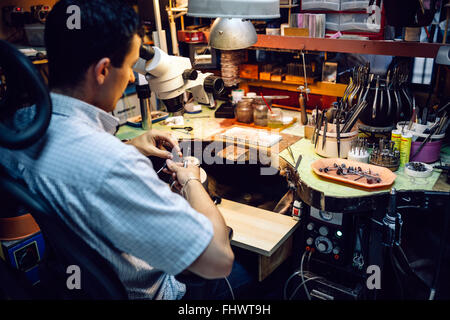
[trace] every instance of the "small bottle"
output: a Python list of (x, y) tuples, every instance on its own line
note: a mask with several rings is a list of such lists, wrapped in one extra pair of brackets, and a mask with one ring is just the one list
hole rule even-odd
[(253, 115), (254, 123), (256, 126), (260, 126), (265, 127), (268, 125), (268, 108), (265, 102), (261, 99), (254, 99), (253, 108), (254, 108)]

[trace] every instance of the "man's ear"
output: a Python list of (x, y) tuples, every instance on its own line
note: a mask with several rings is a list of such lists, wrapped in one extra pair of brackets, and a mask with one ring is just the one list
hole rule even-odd
[(97, 82), (97, 84), (102, 85), (105, 81), (110, 71), (111, 63), (110, 59), (105, 57), (98, 61), (98, 63), (94, 66), (94, 70), (95, 78)]

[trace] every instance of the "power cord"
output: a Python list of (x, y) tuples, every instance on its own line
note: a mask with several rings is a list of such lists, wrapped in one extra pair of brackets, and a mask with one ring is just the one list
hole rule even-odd
[[(324, 279), (324, 278), (320, 276), (315, 276), (317, 277), (313, 277), (305, 280), (296, 288), (294, 292), (289, 299), (289, 300), (293, 300), (292, 299), (300, 288), (306, 284), (306, 282), (320, 279)], [(309, 299), (311, 300), (309, 294), (308, 292)]]
[[(304, 283), (304, 287), (306, 295), (308, 299), (308, 300), (312, 300), (311, 299), (309, 292), (307, 288), (305, 278), (304, 280), (303, 263), (304, 255), (302, 258), (301, 265), (301, 269), (300, 274), (303, 282), (301, 283)], [(312, 252), (310, 250), (308, 257), (308, 262), (311, 256)]]
[[(310, 301), (312, 299), (311, 298), (308, 290), (306, 286), (306, 284), (308, 281), (320, 279), (324, 279), (325, 278), (319, 276), (307, 279), (304, 278), (304, 272), (303, 268), (304, 262), (307, 252), (306, 250), (303, 254), (301, 259), (300, 270), (295, 271), (287, 280), (285, 283), (283, 291), (283, 299), (286, 300), (288, 299), (287, 294), (287, 290), (289, 282), (295, 277), (295, 276), (300, 275), (302, 279), (302, 283), (295, 289), (294, 293), (290, 296), (289, 300), (293, 300), (292, 299), (300, 288), (305, 285), (305, 291), (307, 296)], [(310, 250), (307, 262), (308, 264), (311, 257), (312, 252)]]
[(235, 298), (233, 290), (231, 285), (228, 279), (226, 278), (228, 277), (224, 277), (225, 280), (230, 290), (231, 296), (232, 296), (232, 300), (235, 300)]

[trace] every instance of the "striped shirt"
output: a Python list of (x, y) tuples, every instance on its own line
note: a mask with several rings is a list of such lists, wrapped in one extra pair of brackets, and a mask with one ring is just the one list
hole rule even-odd
[(170, 191), (169, 187), (158, 178), (149, 159), (141, 154), (135, 147), (123, 143), (114, 136), (118, 126), (118, 119), (96, 107), (74, 98), (52, 93), (53, 110), (50, 125), (44, 137), (27, 149), (15, 151), (0, 148), (0, 162), (16, 177), (23, 179), (33, 193), (46, 199), (60, 218), (92, 247), (110, 262), (127, 290), (130, 299), (181, 299), (186, 289), (184, 284), (178, 282), (174, 277), (193, 263), (207, 247), (213, 236), (213, 229), (210, 220), (193, 209), (184, 198)]

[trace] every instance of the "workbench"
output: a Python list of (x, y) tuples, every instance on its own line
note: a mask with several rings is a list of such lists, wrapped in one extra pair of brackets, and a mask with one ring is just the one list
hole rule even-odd
[[(290, 146), (296, 160), (301, 154), (302, 160), (298, 168), (298, 176), (297, 195), (305, 203), (321, 210), (346, 213), (365, 211), (371, 210), (384, 213), (388, 205), (389, 188), (395, 187), (401, 196), (398, 205), (428, 205), (431, 201), (435, 204), (444, 203), (449, 200), (450, 190), (450, 185), (446, 183), (444, 176), (437, 169), (430, 178), (413, 180), (404, 174), (402, 168), (396, 172), (397, 177), (393, 186), (375, 191), (369, 191), (325, 180), (312, 173), (311, 163), (321, 157), (315, 154), (314, 147), (308, 139), (303, 139), (303, 127), (297, 122), (290, 127), (281, 131), (282, 141), (270, 148), (271, 166), (283, 172), (289, 170), (294, 171), (294, 160), (289, 154), (286, 148)], [(298, 223), (289, 216), (285, 216), (271, 212), (224, 199), (223, 203), (219, 207), (228, 225), (232, 227), (234, 231), (232, 245), (257, 253), (259, 258), (258, 268), (259, 281), (263, 280), (290, 255), (292, 248), (292, 241), (294, 230), (298, 227)], [(183, 126), (191, 126), (194, 130), (188, 133), (176, 130), (171, 130), (161, 122), (153, 124), (152, 128), (171, 132), (181, 143), (187, 141), (200, 141), (207, 144), (219, 140), (218, 134), (234, 125), (234, 119), (214, 119), (214, 111), (204, 106), (202, 112), (198, 114), (184, 114), (185, 122)], [(121, 139), (131, 139), (145, 132), (142, 129), (125, 125), (118, 130), (117, 137)], [(298, 112), (283, 109), (284, 114), (298, 117)], [(244, 145), (243, 147), (253, 148), (252, 146)]]

